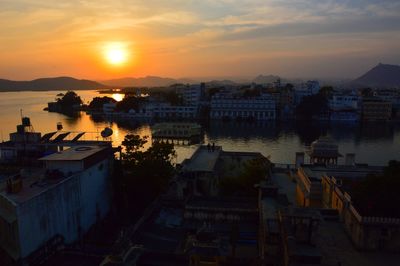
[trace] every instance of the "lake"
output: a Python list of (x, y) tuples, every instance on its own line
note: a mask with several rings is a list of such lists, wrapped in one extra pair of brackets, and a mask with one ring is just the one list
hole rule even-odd
[[(294, 121), (286, 122), (253, 123), (221, 122), (214, 121), (204, 127), (205, 135), (205, 143), (211, 142), (223, 146), (223, 150), (234, 151), (247, 151), (260, 152), (271, 159), (275, 163), (294, 163), (295, 152), (304, 151), (311, 142), (322, 136), (329, 136), (338, 144), (341, 154), (356, 153), (356, 162), (378, 165), (386, 165), (388, 161), (393, 159), (400, 160), (400, 125), (388, 123), (356, 124)], [(135, 121), (115, 122), (94, 118), (82, 111), (78, 117), (69, 117), (62, 114), (45, 112), (43, 108), (47, 107), (47, 102), (54, 101), (58, 93), (65, 93), (65, 91), (47, 91), (43, 92), (0, 92), (0, 125), (1, 141), (9, 140), (9, 133), (16, 131), (16, 125), (20, 123), (21, 115), (30, 117), (35, 131), (44, 133), (55, 131), (58, 122), (62, 123), (65, 131), (87, 131), (83, 139), (95, 139), (105, 127), (111, 127), (114, 133), (112, 137), (114, 146), (119, 146), (126, 134), (151, 135), (150, 124)], [(177, 162), (190, 157), (197, 145), (187, 146), (178, 145), (176, 149), (178, 154)], [(104, 96), (95, 91), (76, 91), (85, 103), (97, 96)], [(121, 95), (116, 94), (113, 98), (120, 99)], [(338, 162), (343, 163), (343, 157)]]

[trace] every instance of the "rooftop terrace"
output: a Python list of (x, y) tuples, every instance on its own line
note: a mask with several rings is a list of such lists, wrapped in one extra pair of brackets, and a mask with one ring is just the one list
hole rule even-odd
[(39, 160), (44, 161), (79, 161), (91, 156), (102, 150), (106, 149), (106, 147), (104, 146), (78, 146), (80, 147), (75, 147), (59, 152), (40, 158)]
[(196, 151), (192, 156), (191, 159), (187, 160), (185, 165), (184, 166), (184, 170), (194, 172), (210, 172), (214, 171), (214, 169), (220, 154), (222, 150), (222, 146), (215, 146), (214, 152), (206, 146), (202, 144)]

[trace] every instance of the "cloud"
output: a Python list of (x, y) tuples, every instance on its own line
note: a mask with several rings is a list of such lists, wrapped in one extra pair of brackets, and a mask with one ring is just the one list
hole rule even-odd
[[(396, 0), (215, 0), (171, 0), (167, 1), (147, 0), (79, 0), (63, 1), (41, 0), (2, 0), (2, 8), (0, 12), (0, 57), (16, 62), (21, 61), (22, 54), (28, 60), (49, 53), (57, 53), (63, 49), (72, 53), (94, 50), (101, 43), (108, 41), (121, 40), (139, 47), (144, 55), (148, 55), (153, 60), (157, 60), (157, 69), (165, 69), (166, 73), (170, 70), (170, 61), (178, 57), (187, 59), (176, 65), (178, 71), (185, 71), (185, 64), (194, 65), (215, 60), (229, 64), (232, 59), (236, 62), (243, 60), (247, 62), (253, 61), (261, 67), (260, 60), (285, 57), (285, 60), (302, 60), (306, 57), (312, 58), (335, 55), (342, 58), (363, 53), (371, 58), (396, 54), (400, 47), (398, 43), (400, 28), (400, 1)], [(61, 63), (55, 62), (62, 69)]]

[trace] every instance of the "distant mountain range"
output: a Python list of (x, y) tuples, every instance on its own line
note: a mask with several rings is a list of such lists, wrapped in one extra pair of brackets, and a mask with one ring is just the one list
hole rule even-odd
[(400, 65), (379, 64), (374, 67), (363, 75), (356, 79), (350, 82), (350, 85), (354, 87), (374, 87), (381, 88), (400, 87)]
[(167, 86), (178, 83), (182, 83), (178, 80), (170, 78), (166, 78), (154, 76), (145, 76), (147, 77), (134, 78), (130, 77), (117, 79), (106, 80), (98, 81), (104, 84), (109, 86), (120, 87), (156, 87)]
[(79, 80), (74, 78), (68, 77), (56, 77), (54, 78), (42, 78), (29, 81), (15, 81), (3, 79), (0, 79), (0, 91), (35, 91), (58, 90), (83, 90), (100, 89), (107, 88), (107, 86), (94, 81), (86, 80), (83, 79)]
[[(150, 76), (135, 78), (130, 77), (126, 78), (98, 81), (94, 81), (69, 77), (42, 78), (29, 81), (16, 81), (0, 79), (0, 91), (34, 91), (57, 90), (82, 90), (103, 89), (113, 87), (158, 87), (169, 86), (178, 83), (191, 84), (200, 83), (201, 79), (176, 79), (164, 77)], [(382, 88), (393, 87), (400, 87), (400, 66), (396, 65), (379, 64), (360, 77), (347, 83), (346, 86), (355, 88), (366, 87), (378, 87)], [(272, 83), (281, 77), (274, 75), (260, 75), (253, 79), (243, 79), (237, 80), (234, 78), (230, 79), (213, 80), (209, 79), (206, 84), (215, 86), (234, 85), (254, 82), (258, 84), (265, 84)], [(299, 79), (291, 80), (280, 78), (283, 83), (289, 82), (296, 83), (303, 82)], [(201, 80), (207, 80), (205, 77)]]
[(261, 84), (269, 84), (274, 82), (281, 78), (280, 77), (275, 75), (258, 75), (253, 81), (254, 83)]

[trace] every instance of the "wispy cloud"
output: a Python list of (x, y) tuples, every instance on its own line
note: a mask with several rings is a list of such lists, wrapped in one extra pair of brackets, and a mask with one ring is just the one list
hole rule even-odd
[[(400, 25), (400, 1), (396, 0), (242, 0), (173, 0), (167, 1), (145, 0), (99, 0), (95, 1), (83, 0), (60, 1), (42, 0), (3, 0), (0, 12), (0, 57), (13, 61), (13, 68), (4, 73), (5, 63), (0, 66), (0, 74), (15, 71), (22, 56), (28, 60), (57, 65), (57, 69), (63, 69), (62, 63), (47, 55), (65, 50), (65, 54), (78, 54), (85, 57), (85, 52), (92, 50), (103, 42), (110, 40), (122, 40), (139, 48), (148, 65), (152, 61), (148, 68), (163, 72), (153, 74), (176, 75), (190, 75), (200, 71), (196, 66), (203, 65), (212, 61), (227, 62), (227, 66), (215, 71), (227, 74), (235, 74), (240, 65), (232, 65), (230, 61), (233, 57), (235, 62), (254, 60), (253, 71), (263, 72), (265, 65), (258, 62), (271, 58), (284, 58), (289, 62), (300, 65), (305, 57), (317, 61), (321, 58), (329, 58), (334, 54), (339, 58), (347, 59), (350, 55), (368, 57), (370, 62), (382, 58), (398, 58)], [(176, 60), (175, 68), (171, 70), (171, 60)], [(339, 66), (335, 75), (341, 75)], [(281, 74), (295, 75), (289, 71)]]

